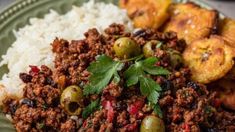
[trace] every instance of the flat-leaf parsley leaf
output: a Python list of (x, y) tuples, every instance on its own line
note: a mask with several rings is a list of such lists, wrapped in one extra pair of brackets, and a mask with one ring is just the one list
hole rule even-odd
[(169, 73), (169, 71), (159, 66), (155, 66), (155, 65), (158, 60), (158, 59), (154, 57), (152, 57), (145, 59), (146, 60), (137, 61), (132, 65), (124, 72), (124, 76), (126, 79), (127, 80), (126, 83), (128, 87), (137, 84), (139, 81), (140, 85), (140, 90), (142, 95), (146, 96), (150, 103), (157, 104), (161, 89), (160, 85), (155, 82), (152, 78), (148, 77), (147, 78), (147, 74), (154, 75), (168, 75)]
[(92, 113), (99, 107), (99, 102), (100, 102), (98, 98), (97, 100), (96, 100), (92, 102), (84, 109), (82, 113), (82, 117), (85, 119), (86, 118)]
[(100, 55), (99, 57), (98, 55), (96, 62), (91, 63), (91, 64), (87, 69), (91, 74), (91, 76), (89, 78), (89, 84), (87, 84), (84, 88), (84, 95), (94, 94), (98, 94), (102, 92), (103, 88), (108, 84), (115, 74), (115, 82), (119, 80), (117, 76), (117, 71), (121, 70), (123, 66), (123, 65), (121, 62), (112, 60), (113, 59), (105, 55)]

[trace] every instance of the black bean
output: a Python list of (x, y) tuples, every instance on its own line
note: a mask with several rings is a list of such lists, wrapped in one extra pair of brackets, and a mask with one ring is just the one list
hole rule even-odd
[(56, 87), (56, 83), (54, 81), (51, 77), (46, 77), (46, 84), (53, 86), (51, 87)]
[(34, 107), (35, 105), (34, 101), (33, 101), (29, 99), (26, 98), (22, 100), (21, 103), (21, 104), (25, 104), (29, 106), (30, 107)]
[(13, 104), (11, 104), (9, 105), (9, 109), (12, 115), (13, 114), (14, 114), (17, 109), (17, 105)]
[(219, 131), (215, 128), (208, 128), (204, 126), (202, 126), (201, 129), (203, 132), (217, 132)]
[(174, 85), (173, 84), (170, 80), (164, 80), (162, 84), (161, 83), (161, 88), (162, 86), (163, 91), (167, 91), (168, 90), (173, 89)]
[(32, 76), (28, 74), (24, 73), (20, 73), (19, 78), (20, 76), (20, 78), (24, 83), (28, 83), (31, 82), (32, 78)]
[(144, 37), (146, 34), (146, 30), (142, 29), (140, 29), (138, 30), (133, 33), (134, 37), (138, 37), (136, 36), (140, 37)]
[(201, 88), (199, 86), (197, 83), (190, 81), (192, 82), (188, 82), (187, 85), (188, 88), (192, 88), (196, 90)]

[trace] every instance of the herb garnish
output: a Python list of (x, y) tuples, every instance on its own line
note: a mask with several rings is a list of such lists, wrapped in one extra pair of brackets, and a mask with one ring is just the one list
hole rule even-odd
[(161, 109), (159, 105), (157, 104), (156, 103), (153, 107), (154, 112), (157, 114), (159, 114), (157, 115), (161, 118), (163, 118), (163, 114)]
[[(140, 59), (144, 56), (140, 56), (140, 57), (135, 58), (135, 63), (130, 66), (124, 73), (124, 78), (126, 79), (126, 83), (127, 87), (135, 85), (139, 83), (140, 87), (141, 94), (147, 97), (147, 98), (150, 104), (151, 103), (155, 113), (156, 113), (161, 117), (162, 117), (162, 113), (160, 108), (158, 104), (158, 100), (162, 89), (158, 83), (149, 76), (152, 75), (168, 75), (169, 71), (162, 67), (158, 66), (156, 66), (156, 63), (160, 60), (156, 59), (158, 58), (152, 57), (142, 60)], [(85, 95), (94, 94), (100, 94), (105, 87), (109, 84), (111, 80), (115, 83), (117, 83), (120, 81), (120, 77), (118, 73), (123, 67), (123, 62), (126, 62), (124, 61), (115, 61), (111, 58), (105, 55), (101, 55), (97, 57), (97, 61), (92, 63), (91, 64), (87, 69), (91, 74), (89, 78), (89, 84), (87, 84), (84, 88), (84, 93)], [(85, 108), (82, 114), (84, 118), (88, 117), (93, 111), (95, 111), (99, 104), (99, 101), (95, 100), (97, 101), (93, 102)]]
[(86, 118), (92, 113), (99, 107), (99, 102), (100, 102), (98, 98), (97, 100), (96, 100), (92, 102), (83, 110), (82, 114), (82, 118), (85, 119)]
[(121, 70), (124, 64), (118, 61), (115, 61), (111, 58), (105, 55), (101, 55), (97, 57), (97, 61), (93, 63), (89, 66), (87, 70), (91, 73), (91, 76), (89, 78), (89, 84), (85, 86), (84, 90), (84, 94), (86, 95), (93, 94), (97, 94), (101, 93), (103, 89), (110, 81), (114, 76), (114, 82), (118, 82), (120, 79), (120, 78), (117, 72)]
[(132, 65), (124, 72), (124, 76), (127, 80), (126, 82), (128, 87), (137, 84), (139, 81), (140, 85), (140, 90), (143, 95), (146, 96), (150, 103), (157, 104), (160, 93), (158, 93), (162, 90), (159, 84), (156, 83), (152, 78), (148, 77), (148, 74), (153, 75), (168, 75), (169, 73), (169, 71), (159, 66), (155, 66), (155, 65), (158, 60), (158, 59), (154, 57), (151, 57), (141, 61), (137, 61)]

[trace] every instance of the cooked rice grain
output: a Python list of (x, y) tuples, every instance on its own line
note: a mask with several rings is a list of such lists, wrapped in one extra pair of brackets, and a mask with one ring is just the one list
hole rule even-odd
[(5, 96), (12, 96), (21, 97), (23, 92), (22, 85), (23, 85), (19, 77), (19, 72), (27, 72), (29, 65), (46, 65), (53, 69), (53, 64), (54, 56), (51, 50), (50, 44), (56, 37), (65, 39), (69, 40), (76, 39), (80, 39), (84, 37), (83, 34), (86, 31), (91, 28), (96, 28), (100, 31), (102, 31), (112, 23), (117, 23), (124, 24), (128, 30), (132, 30), (132, 24), (125, 11), (120, 9), (112, 4), (97, 3), (92, 0), (80, 7), (74, 6), (71, 11), (70, 11), (64, 15), (60, 15), (56, 12), (52, 10), (42, 19), (37, 18), (33, 18), (29, 20), (30, 24), (14, 32), (17, 39), (8, 50), (6, 55), (2, 56), (3, 60), (0, 64), (0, 66), (4, 65), (8, 65), (9, 73), (4, 74), (3, 78), (0, 82), (4, 87), (0, 89), (0, 105)]

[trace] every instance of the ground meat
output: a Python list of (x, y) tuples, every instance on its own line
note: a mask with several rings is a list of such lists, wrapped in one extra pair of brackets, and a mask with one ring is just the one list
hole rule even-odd
[(40, 117), (40, 109), (36, 109), (26, 106), (28, 105), (24, 105), (20, 107), (16, 110), (16, 111), (14, 115), (13, 120), (15, 124), (16, 130), (19, 131), (28, 131), (33, 128), (32, 127), (31, 123), (34, 122), (40, 118), (39, 115)]
[(110, 28), (105, 29), (105, 33), (109, 35), (123, 35), (127, 32), (125, 32), (125, 28), (124, 25), (118, 24), (112, 24), (108, 27)]
[[(167, 125), (167, 130), (170, 131), (192, 131), (199, 132), (203, 130), (207, 131), (211, 128), (212, 128), (216, 131), (225, 131), (229, 129), (233, 129), (234, 128), (229, 126), (234, 126), (234, 123), (230, 122), (234, 120), (234, 115), (231, 113), (223, 111), (221, 111), (221, 108), (217, 109), (215, 107), (213, 104), (213, 100), (215, 100), (216, 94), (214, 93), (210, 93), (206, 90), (204, 86), (198, 85), (198, 87), (193, 89), (191, 85), (186, 85), (185, 88), (179, 89), (176, 92), (176, 96), (169, 95), (165, 96), (161, 99), (160, 100), (160, 104), (162, 107), (166, 117), (165, 121)], [(165, 100), (169, 98), (174, 98), (174, 103), (170, 104), (165, 101)], [(225, 116), (219, 116), (226, 113), (230, 119), (229, 120), (228, 118), (226, 122)]]
[(112, 96), (115, 97), (119, 97), (121, 95), (122, 91), (123, 88), (119, 86), (120, 85), (113, 83), (111, 83), (104, 89), (103, 94), (107, 94), (107, 93)]
[(18, 105), (19, 105), (19, 101), (15, 100), (17, 99), (11, 98), (5, 98), (7, 99), (3, 100), (4, 107), (3, 108), (3, 112), (7, 113), (8, 114), (14, 114), (17, 109)]
[(118, 126), (122, 127), (123, 126), (127, 125), (128, 123), (128, 122), (127, 118), (128, 120), (127, 111), (122, 111), (124, 112), (120, 113), (119, 114), (117, 117), (117, 122)]
[(194, 98), (195, 100), (198, 96), (196, 91), (191, 88), (185, 88), (178, 90), (176, 93), (177, 100), (176, 101), (178, 105), (186, 106), (190, 106), (191, 104), (192, 102), (193, 104)]
[(173, 105), (172, 104), (174, 100), (175, 99), (170, 96), (168, 95), (164, 97), (159, 100), (159, 105), (162, 107), (169, 105)]
[(32, 78), (30, 82), (26, 83), (26, 85), (24, 88), (24, 97), (25, 97), (33, 101), (37, 101), (36, 102), (37, 105), (42, 107), (44, 105), (55, 105), (57, 104), (52, 104), (56, 102), (55, 100), (59, 100), (57, 99), (60, 98), (60, 90), (52, 86), (55, 86), (55, 82), (52, 79), (52, 71), (48, 68), (44, 66), (41, 67), (41, 72), (34, 76)]
[(154, 111), (155, 106), (152, 104), (150, 105), (146, 97), (142, 95), (138, 84), (127, 88), (125, 82), (123, 73), (133, 62), (124, 62), (123, 70), (119, 72), (120, 78), (119, 83), (110, 82), (103, 90), (101, 94), (95, 94), (84, 97), (83, 102), (85, 108), (94, 100), (99, 100), (101, 106), (97, 108), (86, 118), (81, 115), (72, 116), (65, 112), (63, 108), (60, 104), (61, 91), (68, 86), (73, 85), (78, 85), (83, 89), (85, 84), (89, 83), (90, 74), (86, 68), (95, 60), (98, 55), (104, 54), (116, 60), (117, 59), (112, 48), (114, 43), (118, 38), (125, 37), (129, 37), (137, 43), (141, 47), (148, 42), (152, 40), (157, 40), (162, 42), (162, 47), (155, 50), (154, 55), (160, 59), (155, 66), (161, 66), (169, 70), (171, 74), (167, 76), (149, 76), (161, 86), (162, 90), (159, 98), (158, 103), (161, 108), (163, 116), (163, 120), (166, 127), (166, 131), (179, 132), (198, 132), (203, 131), (207, 132), (216, 131), (235, 131), (235, 116), (234, 112), (228, 111), (218, 104), (218, 93), (208, 90), (206, 86), (193, 82), (190, 78), (191, 74), (189, 68), (182, 66), (176, 68), (171, 66), (169, 56), (167, 49), (171, 48), (182, 53), (185, 47), (184, 41), (178, 39), (176, 33), (171, 32), (165, 33), (161, 33), (155, 30), (149, 29), (142, 29), (138, 30), (133, 33), (126, 32), (124, 26), (119, 24), (113, 24), (106, 29), (104, 34), (100, 34), (96, 29), (91, 29), (84, 33), (85, 38), (81, 40), (73, 40), (70, 42), (66, 40), (56, 38), (52, 44), (52, 50), (55, 55), (54, 65), (55, 69), (51, 70), (46, 66), (36, 67), (38, 66), (30, 66), (31, 70), (27, 73), (21, 73), (19, 76), (25, 84), (23, 97), (22, 99), (8, 98), (4, 101), (4, 112), (12, 116), (13, 122), (17, 131), (30, 131), (34, 132), (41, 131), (60, 131), (65, 132), (69, 131), (90, 132), (104, 132), (108, 131), (117, 132), (138, 132), (142, 121), (147, 116), (153, 114), (159, 114)]
[[(3, 103), (7, 106), (4, 111), (12, 115), (13, 122), (15, 126), (17, 131), (55, 131), (60, 129), (62, 122), (66, 122), (68, 120), (68, 115), (61, 108), (58, 102), (61, 94), (60, 89), (56, 88), (57, 84), (54, 81), (52, 77), (52, 72), (49, 68), (42, 65), (40, 69), (34, 66), (29, 73), (20, 73), (20, 77), (26, 84), (24, 88), (24, 98), (18, 101), (10, 98), (6, 99)], [(31, 76), (31, 79), (27, 80), (27, 76)], [(65, 125), (63, 125), (63, 130), (66, 129)], [(68, 131), (71, 128), (67, 128)]]
[(113, 56), (111, 45), (107, 42), (105, 37), (103, 35), (99, 34), (97, 30), (95, 29), (91, 29), (83, 35), (85, 35), (86, 39), (82, 40), (75, 41), (75, 40), (71, 41), (71, 43), (65, 40), (61, 40), (57, 39), (52, 43), (53, 51), (53, 52), (57, 54), (55, 60), (56, 76), (54, 76), (56, 81), (58, 82), (59, 81), (61, 76), (65, 76), (66, 78), (65, 82), (67, 83), (66, 85), (76, 84), (80, 83), (80, 78), (84, 77), (81, 74), (89, 65), (92, 61), (94, 61), (96, 56), (101, 54), (104, 53), (108, 55)]
[(61, 124), (60, 131), (63, 132), (69, 132), (67, 131), (71, 132), (75, 132), (76, 130), (76, 125), (74, 121), (72, 120), (67, 120), (65, 123)]

